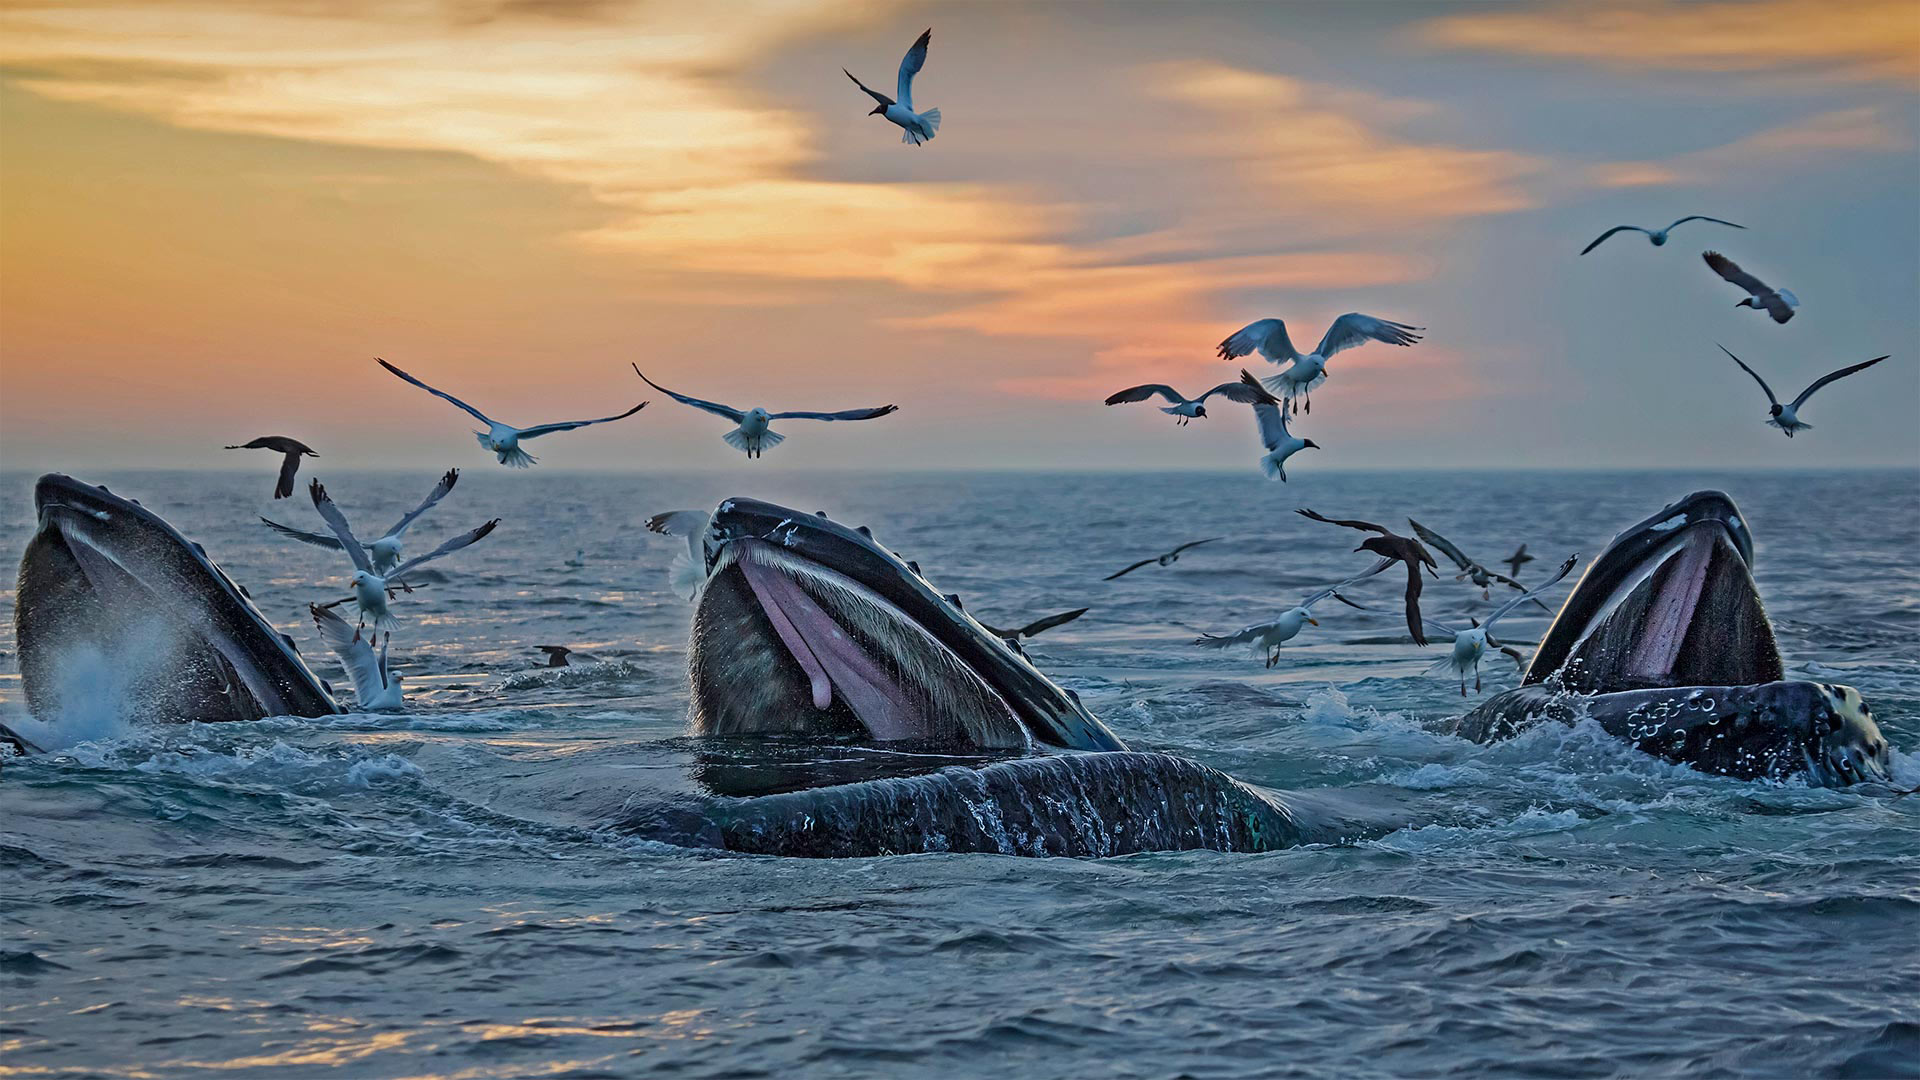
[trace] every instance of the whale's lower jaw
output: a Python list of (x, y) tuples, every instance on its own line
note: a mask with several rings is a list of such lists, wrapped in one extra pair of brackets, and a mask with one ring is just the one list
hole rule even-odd
[(1163, 753), (1098, 752), (1050, 755), (747, 798), (718, 798), (693, 805), (674, 803), (640, 811), (619, 824), (622, 829), (659, 842), (769, 855), (808, 857), (854, 857), (933, 852), (978, 852), (1025, 856), (1106, 857), (1149, 851), (1207, 849), (1248, 853), (1345, 838), (1342, 827), (1296, 812), (1281, 795), (1253, 788), (1207, 766)]

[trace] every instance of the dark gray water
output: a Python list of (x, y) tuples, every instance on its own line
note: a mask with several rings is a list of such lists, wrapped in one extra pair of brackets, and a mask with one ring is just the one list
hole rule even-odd
[[(1313, 588), (1365, 567), (1353, 535), (1295, 517), (1293, 506), (1393, 522), (1411, 513), (1489, 561), (1524, 540), (1548, 567), (1694, 488), (1722, 486), (1738, 499), (1758, 539), (1757, 574), (1792, 674), (1859, 686), (1894, 744), (1897, 782), (1920, 784), (1920, 475), (1911, 472), (1782, 474), (1317, 474), (1280, 487), (1253, 475), (789, 475), (762, 468), (659, 478), (510, 473), (478, 460), (410, 547), (498, 514), (498, 534), (442, 564), (447, 579), (401, 600), (394, 646), (414, 703), (408, 715), (191, 727), (133, 725), (110, 704), (57, 738), (91, 740), (5, 767), (0, 786), (0, 1075), (242, 1076), (274, 1066), (358, 1076), (898, 1076), (1915, 1075), (1920, 1055), (1920, 799), (1713, 778), (1637, 754), (1592, 728), (1550, 729), (1492, 748), (1428, 733), (1425, 724), (1463, 709), (1456, 684), (1423, 673), (1436, 654), (1405, 645), (1396, 618), (1327, 605), (1271, 672), (1252, 656), (1191, 648), (1192, 636), (1267, 619)], [(1089, 615), (1038, 640), (1035, 659), (1132, 744), (1176, 751), (1269, 787), (1392, 789), (1446, 812), (1372, 842), (1250, 856), (1197, 852), (1082, 862), (958, 854), (810, 862), (692, 852), (623, 837), (555, 808), (498, 805), (483, 796), (515, 759), (549, 759), (683, 732), (686, 607), (665, 588), (672, 543), (638, 530), (645, 514), (752, 494), (864, 524), (997, 625), (1089, 604)], [(337, 686), (346, 683), (306, 623), (305, 603), (345, 595), (343, 557), (274, 538), (253, 521), (259, 511), (315, 528), (301, 500), (268, 505), (266, 473), (82, 475), (142, 500), (208, 549)], [(415, 475), (322, 475), (351, 516), (381, 526), (431, 487), (436, 466)], [(29, 536), (31, 476), (0, 476), (0, 550), (16, 556)], [(1220, 533), (1232, 538), (1112, 584), (1100, 576), (1175, 542)], [(25, 728), (6, 593), (0, 710)], [(1459, 621), (1490, 606), (1449, 580), (1428, 589), (1431, 613)], [(553, 642), (592, 653), (583, 667), (543, 672), (531, 646)], [(1520, 613), (1501, 636), (1531, 641), (1546, 622)], [(1360, 596), (1392, 612), (1398, 600), (1385, 577)], [(1505, 660), (1487, 667), (1489, 694), (1515, 681)]]

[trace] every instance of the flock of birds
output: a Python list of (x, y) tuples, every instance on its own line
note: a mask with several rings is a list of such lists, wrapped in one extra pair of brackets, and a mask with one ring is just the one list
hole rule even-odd
[[(1479, 689), (1479, 665), (1490, 649), (1522, 659), (1492, 634), (1495, 623), (1526, 603), (1540, 605), (1539, 593), (1566, 577), (1577, 559), (1569, 556), (1549, 578), (1530, 587), (1517, 580), (1523, 566), (1534, 559), (1523, 544), (1504, 561), (1511, 573), (1495, 573), (1434, 531), (1409, 519), (1413, 538), (1361, 519), (1332, 519), (1303, 508), (1297, 512), (1313, 520), (1370, 534), (1354, 551), (1371, 552), (1377, 561), (1353, 577), (1314, 591), (1272, 620), (1225, 635), (1203, 634), (1195, 643), (1208, 649), (1242, 645), (1259, 648), (1269, 668), (1278, 662), (1279, 647), (1316, 622), (1312, 608), (1328, 598), (1368, 611), (1344, 592), (1400, 563), (1405, 569), (1404, 613), (1412, 642), (1425, 647), (1427, 626), (1453, 637), (1453, 648), (1431, 670), (1457, 675), (1463, 696), (1469, 676)], [(400, 678), (388, 668), (387, 653), (396, 620), (389, 603), (413, 589), (408, 574), (486, 538), (499, 523), (498, 518), (455, 536), (425, 555), (402, 561), (407, 531), (455, 488), (459, 470), (449, 470), (421, 504), (372, 542), (361, 541), (319, 480), (308, 485), (311, 499), (328, 532), (310, 532), (262, 517), (266, 525), (290, 539), (342, 551), (352, 562), (351, 596), (309, 608), (318, 630), (351, 675), (361, 709), (393, 709), (401, 706)], [(1260, 318), (1226, 337), (1215, 347), (1219, 359), (1230, 361), (1255, 354), (1282, 369), (1262, 380), (1246, 370), (1191, 399), (1165, 383), (1146, 383), (1119, 390), (1105, 399), (1107, 406), (1160, 399), (1181, 427), (1209, 416), (1206, 403), (1213, 398), (1250, 406), (1264, 454), (1257, 463), (1267, 478), (1286, 481), (1286, 460), (1319, 444), (1291, 433), (1289, 420), (1312, 412), (1311, 393), (1329, 379), (1328, 362), (1340, 353), (1371, 342), (1409, 348), (1421, 341), (1424, 328), (1353, 311), (1334, 320), (1312, 351), (1301, 353), (1281, 317)], [(898, 411), (894, 404), (839, 411), (771, 411), (763, 407), (739, 408), (672, 391), (654, 382), (633, 366), (646, 385), (689, 407), (721, 417), (734, 426), (721, 437), (751, 460), (786, 440), (771, 424), (788, 420), (857, 421), (878, 419)], [(547, 435), (627, 419), (648, 406), (646, 400), (615, 416), (523, 426), (509, 425), (382, 359), (377, 362), (394, 376), (458, 408), (484, 426), (474, 437), (501, 465), (523, 470), (537, 463), (522, 444)], [(1437, 564), (1427, 545), (1439, 550), (1488, 601), (1495, 584), (1518, 593), (1463, 629), (1421, 617), (1422, 571), (1437, 578)], [(912, 82), (925, 66), (932, 30), (919, 36), (900, 63), (894, 97), (876, 91), (842, 70), (877, 105), (870, 111), (901, 128), (903, 144), (923, 145), (938, 134), (940, 109), (915, 109)], [(701, 543), (708, 517), (700, 511), (674, 511), (649, 518), (647, 529), (686, 541), (669, 569), (670, 586), (689, 601), (697, 596), (704, 577)], [(1791, 321), (1801, 303), (1791, 291), (1771, 287), (1717, 251), (1706, 251), (1705, 264), (1748, 295), (1736, 305), (1764, 312), (1778, 325)], [(1756, 371), (1720, 346), (1768, 395), (1770, 424), (1790, 437), (1810, 427), (1798, 413), (1820, 388), (1886, 360), (1885, 355), (1822, 375), (1785, 405)], [(283, 456), (273, 498), (291, 497), (302, 458), (320, 456), (298, 439), (267, 435), (226, 449), (264, 449)], [(1586, 256), (1618, 233), (1637, 231), (1662, 248), (1677, 227), (1695, 220), (1744, 230), (1742, 225), (1703, 215), (1688, 215), (1659, 230), (1624, 224), (1608, 229), (1579, 253)], [(1071, 621), (1089, 610), (1083, 607), (1010, 629), (988, 628), (1018, 650), (1021, 640)], [(1110, 582), (1149, 565), (1169, 566), (1194, 547), (1222, 539), (1215, 537), (1187, 543), (1107, 576)], [(539, 646), (552, 666), (565, 666), (570, 651), (563, 646)], [(350, 601), (358, 608), (360, 622), (352, 626), (332, 610)]]

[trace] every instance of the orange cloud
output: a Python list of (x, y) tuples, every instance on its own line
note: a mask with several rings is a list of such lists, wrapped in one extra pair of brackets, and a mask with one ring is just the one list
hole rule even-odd
[(1657, 68), (1724, 72), (1816, 68), (1837, 79), (1888, 80), (1909, 84), (1920, 71), (1920, 6), (1909, 0), (1744, 0), (1733, 2), (1564, 3), (1545, 10), (1504, 10), (1442, 17), (1423, 24), (1418, 35), (1427, 42), (1448, 47), (1587, 61), (1602, 66), (1626, 69)]
[(1908, 133), (1888, 122), (1879, 109), (1868, 107), (1827, 112), (1750, 135), (1726, 144), (1654, 161), (1607, 163), (1590, 167), (1586, 175), (1601, 187), (1628, 187), (1710, 183), (1721, 177), (1757, 167), (1779, 168), (1794, 164), (1821, 164), (1835, 152), (1890, 152), (1910, 149), (1914, 145)]

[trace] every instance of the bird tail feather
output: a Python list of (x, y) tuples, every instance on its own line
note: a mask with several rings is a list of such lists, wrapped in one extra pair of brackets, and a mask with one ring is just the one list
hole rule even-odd
[(500, 463), (512, 468), (525, 469), (536, 463), (536, 459), (517, 446), (510, 450), (498, 452), (497, 457)]
[(750, 441), (748, 436), (737, 428), (726, 433), (722, 437), (727, 444), (744, 452), (760, 452), (778, 445), (785, 440), (785, 436), (770, 430), (764, 431), (758, 436), (756, 441)]
[(1283, 462), (1276, 453), (1269, 453), (1261, 458), (1260, 465), (1263, 472), (1269, 480), (1277, 479), (1283, 482), (1287, 482)]
[(683, 551), (676, 554), (670, 563), (668, 570), (669, 586), (675, 594), (690, 602), (696, 599), (704, 583), (703, 569), (697, 565), (689, 553)]
[(931, 139), (937, 132), (941, 123), (941, 111), (937, 108), (927, 110), (921, 114), (921, 118), (927, 130), (926, 138)]

